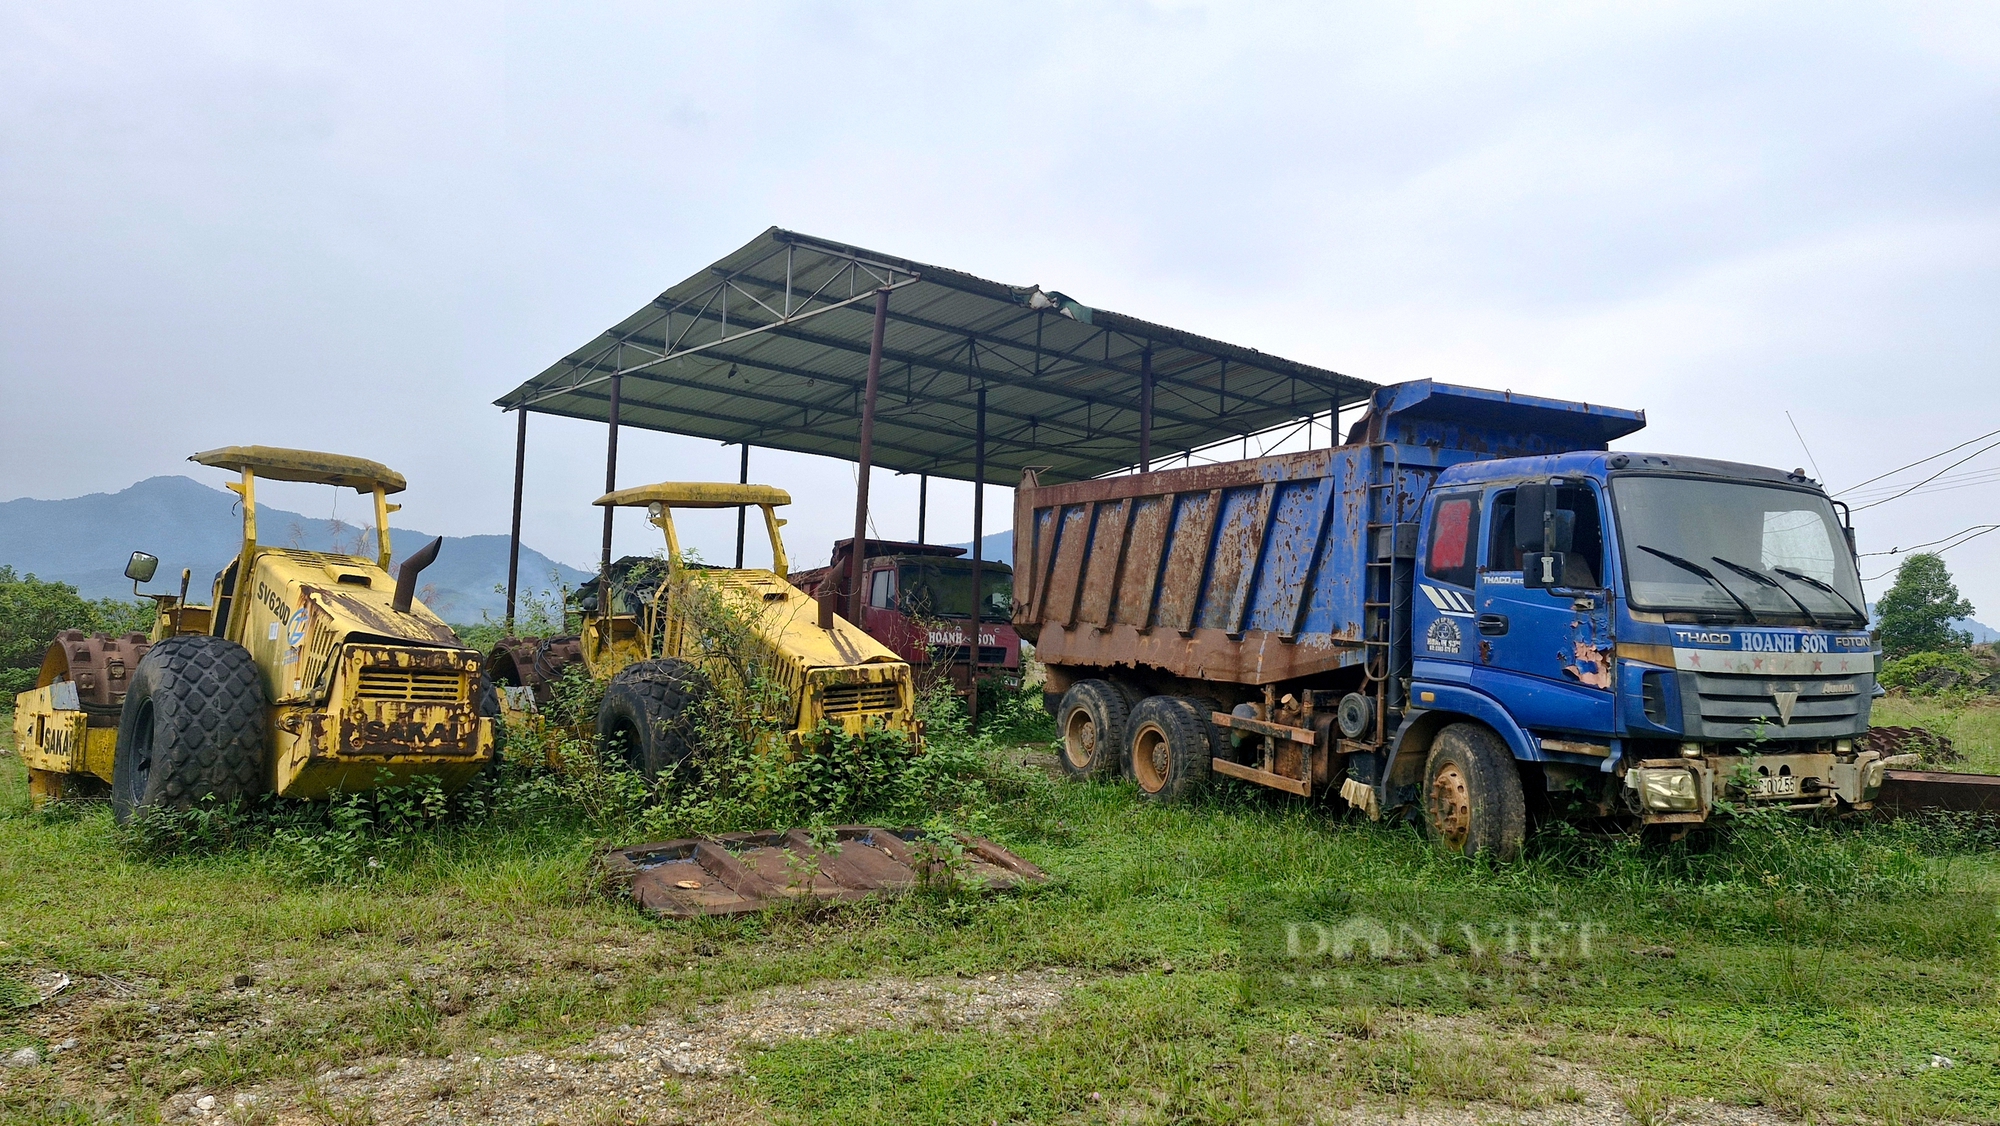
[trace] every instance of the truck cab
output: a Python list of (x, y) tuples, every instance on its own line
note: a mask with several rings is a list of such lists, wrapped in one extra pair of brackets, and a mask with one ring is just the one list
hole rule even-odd
[(1803, 809), (1866, 808), (1882, 782), (1884, 763), (1855, 746), (1868, 727), (1876, 661), (1848, 528), (1823, 490), (1802, 473), (1687, 457), (1578, 450), (1549, 456), (1463, 462), (1441, 471), (1422, 503), (1412, 579), (1410, 683), (1396, 752), (1453, 714), (1471, 715), (1495, 730), (1547, 791), (1571, 795), (1598, 814), (1632, 814), (1648, 824), (1703, 821), (1721, 800)]
[[(1021, 639), (1011, 623), (1012, 567), (992, 560), (981, 561), (978, 598), (973, 597), (973, 564), (962, 547), (869, 539), (862, 588), (864, 595), (861, 627), (915, 667), (945, 678), (961, 696), (969, 693), (976, 674), (979, 683), (997, 681), (1011, 689), (1020, 685)], [(831, 566), (794, 574), (793, 582), (815, 595), (832, 571)], [(838, 560), (851, 549), (852, 538), (837, 541), (832, 555)]]

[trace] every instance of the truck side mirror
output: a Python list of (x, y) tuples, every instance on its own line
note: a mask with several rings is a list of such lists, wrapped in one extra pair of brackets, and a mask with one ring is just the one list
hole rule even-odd
[(1545, 482), (1519, 485), (1515, 492), (1515, 547), (1526, 554), (1544, 553), (1551, 549), (1545, 538), (1545, 518), (1555, 512), (1556, 497), (1554, 488)]
[(155, 575), (159, 562), (158, 558), (145, 552), (136, 551), (131, 554), (123, 575), (137, 585), (150, 582)]

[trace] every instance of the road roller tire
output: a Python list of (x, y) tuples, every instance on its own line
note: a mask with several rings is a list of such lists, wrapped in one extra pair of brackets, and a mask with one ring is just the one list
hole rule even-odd
[(688, 662), (668, 659), (633, 663), (618, 672), (607, 687), (598, 715), (597, 728), (600, 752), (610, 761), (621, 760), (653, 782), (677, 768), (696, 750), (694, 703), (707, 686), (699, 671)]
[(113, 770), (112, 801), (115, 819), (122, 824), (137, 813), (157, 809), (183, 809), (209, 798), (225, 803), (262, 794), (269, 786), (267, 708), (262, 678), (247, 649), (221, 637), (195, 635), (169, 638), (153, 646), (139, 664), (123, 702)]

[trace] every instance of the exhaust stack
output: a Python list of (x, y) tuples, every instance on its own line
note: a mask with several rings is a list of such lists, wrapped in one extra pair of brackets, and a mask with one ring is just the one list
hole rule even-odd
[(398, 569), (397, 581), (393, 597), (393, 609), (401, 614), (410, 612), (414, 597), (417, 578), (422, 571), (434, 562), (441, 548), (442, 540), (441, 536), (405, 560)]

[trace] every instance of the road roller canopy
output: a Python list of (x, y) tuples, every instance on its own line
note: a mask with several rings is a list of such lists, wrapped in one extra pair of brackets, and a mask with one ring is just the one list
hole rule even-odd
[(379, 488), (385, 495), (404, 491), (408, 484), (402, 475), (375, 461), (356, 457), (321, 452), (251, 445), (226, 447), (192, 455), (189, 460), (206, 466), (251, 473), (264, 479), (346, 487), (365, 495)]
[(670, 508), (732, 508), (749, 505), (762, 506), (785, 506), (792, 502), (787, 491), (769, 485), (696, 482), (663, 482), (617, 490), (598, 498), (593, 504), (609, 507), (643, 507), (658, 503)]

